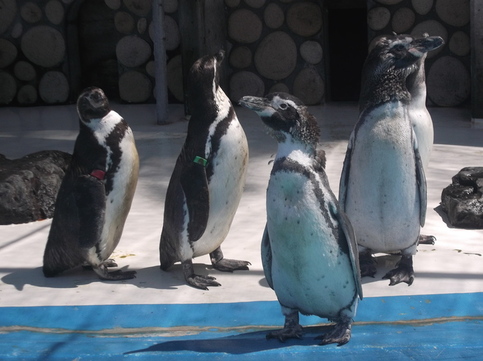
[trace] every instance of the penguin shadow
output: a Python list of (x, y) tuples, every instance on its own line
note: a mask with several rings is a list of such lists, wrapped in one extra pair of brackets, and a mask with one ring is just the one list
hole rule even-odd
[(133, 350), (125, 352), (124, 355), (133, 354), (157, 353), (161, 352), (166, 353), (173, 352), (188, 351), (200, 353), (223, 353), (235, 355), (249, 354), (264, 351), (281, 349), (297, 346), (317, 346), (320, 342), (315, 338), (326, 333), (332, 329), (333, 325), (304, 326), (304, 334), (301, 339), (290, 339), (284, 342), (274, 339), (267, 339), (266, 336), (270, 330), (268, 329), (242, 333), (218, 338), (189, 339), (161, 342), (150, 346), (144, 349)]
[(41, 266), (36, 268), (25, 268), (17, 269), (1, 278), (2, 283), (11, 285), (21, 292), (26, 285), (45, 288), (75, 288), (79, 286), (101, 281), (97, 276), (93, 270), (85, 270), (80, 267), (67, 271), (56, 277), (44, 277)]

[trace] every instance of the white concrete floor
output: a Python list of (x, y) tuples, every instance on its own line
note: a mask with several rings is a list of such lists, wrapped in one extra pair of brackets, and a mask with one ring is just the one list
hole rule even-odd
[[(41, 270), (43, 253), (51, 221), (47, 220), (23, 225), (0, 226), (0, 306), (87, 305), (134, 304), (219, 303), (276, 300), (275, 294), (265, 283), (260, 256), (260, 242), (265, 220), (265, 192), (271, 167), (268, 163), (276, 149), (276, 142), (267, 135), (259, 118), (251, 111), (237, 107), (237, 114), (247, 134), (250, 148), (250, 162), (246, 188), (229, 234), (222, 247), (226, 257), (247, 260), (252, 264), (249, 271), (239, 271), (232, 274), (219, 272), (211, 268), (208, 256), (195, 259), (197, 272), (215, 276), (222, 286), (203, 291), (185, 285), (180, 266), (176, 264), (169, 273), (159, 270), (158, 247), (163, 217), (163, 202), (169, 178), (184, 140), (187, 123), (183, 118), (183, 106), (169, 105), (170, 125), (161, 126), (155, 124), (154, 105), (112, 105), (128, 121), (134, 132), (141, 161), (140, 178), (130, 214), (127, 220), (121, 241), (113, 256), (120, 266), (137, 271), (137, 279), (119, 282), (100, 281), (94, 272), (77, 269), (51, 279), (44, 278)], [(448, 108), (431, 108), (435, 129), (435, 143), (427, 176), (428, 188), (428, 206), (426, 224), (422, 233), (436, 235), (437, 243), (433, 246), (420, 246), (414, 262), (416, 280), (410, 288), (404, 284), (388, 287), (388, 281), (380, 279), (395, 261), (394, 257), (382, 256), (378, 258), (379, 270), (375, 278), (363, 278), (364, 297), (483, 292), (483, 230), (467, 230), (448, 227), (438, 209), (442, 189), (450, 184), (452, 176), (465, 166), (483, 166), (483, 130), (471, 126), (469, 110)], [(24, 108), (0, 108), (0, 152), (11, 160), (39, 150), (52, 149), (72, 152), (78, 126), (75, 106), (64, 106)], [(336, 195), (348, 137), (357, 119), (357, 106), (353, 103), (334, 103), (310, 108), (322, 127), (321, 138), (327, 154), (327, 173), (333, 190)]]

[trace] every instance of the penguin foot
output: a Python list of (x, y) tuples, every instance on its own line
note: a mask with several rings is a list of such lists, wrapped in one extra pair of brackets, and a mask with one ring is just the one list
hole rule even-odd
[(185, 277), (186, 282), (191, 286), (200, 289), (205, 290), (209, 290), (207, 286), (214, 286), (212, 287), (221, 286), (221, 284), (217, 282), (215, 277), (192, 274), (191, 276)]
[(365, 253), (360, 253), (359, 258), (360, 269), (361, 277), (366, 277), (366, 276), (374, 278), (375, 274), (377, 273), (376, 262), (374, 258), (370, 252), (363, 252)]
[(236, 270), (248, 270), (248, 265), (251, 265), (251, 263), (247, 261), (235, 260), (229, 259), (225, 259), (222, 252), (220, 247), (219, 247), (210, 253), (210, 257), (212, 264), (214, 268), (220, 271), (227, 272), (232, 272)]
[(191, 259), (182, 262), (183, 273), (187, 284), (193, 287), (204, 290), (208, 290), (208, 286), (216, 287), (217, 286), (221, 286), (221, 284), (217, 282), (215, 277), (208, 276), (196, 275), (194, 272), (193, 264)]
[[(102, 263), (107, 267), (114, 268), (114, 267), (118, 267), (118, 265), (115, 261), (114, 259), (108, 259)], [(88, 270), (93, 270), (93, 266), (87, 262), (82, 265), (82, 267), (83, 269)]]
[(118, 270), (110, 272), (107, 269), (108, 266), (104, 263), (97, 267), (93, 267), (93, 270), (98, 274), (99, 278), (103, 280), (114, 281), (132, 279), (136, 277), (136, 271), (126, 271)]
[(435, 237), (431, 235), (420, 235), (419, 237), (418, 244), (434, 245), (436, 241), (436, 237)]
[(274, 338), (278, 339), (280, 342), (284, 342), (288, 339), (294, 338), (301, 339), (303, 335), (303, 329), (299, 322), (299, 315), (298, 311), (287, 307), (282, 306), (282, 311), (285, 316), (285, 321), (283, 329), (270, 332), (266, 335), (267, 340)]
[(269, 332), (266, 336), (266, 340), (273, 339), (277, 339), (281, 342), (285, 342), (286, 340), (295, 338), (296, 339), (301, 339), (303, 335), (303, 329), (301, 325), (298, 324), (293, 327), (289, 328), (284, 327), (283, 329)]
[(232, 272), (236, 270), (249, 270), (248, 266), (252, 264), (251, 263), (247, 261), (228, 259), (224, 258), (216, 262), (212, 263), (214, 268), (220, 271), (227, 272)]
[(316, 339), (320, 339), (321, 341), (318, 345), (325, 345), (333, 343), (337, 343), (338, 346), (341, 346), (349, 342), (351, 335), (351, 330), (352, 320), (347, 322), (343, 322), (337, 323), (333, 329), (329, 332), (323, 335), (316, 337)]
[(398, 284), (402, 282), (407, 283), (409, 287), (414, 281), (414, 272), (413, 267), (412, 256), (402, 256), (401, 260), (397, 263), (397, 268), (390, 271), (382, 278), (390, 280), (390, 286)]

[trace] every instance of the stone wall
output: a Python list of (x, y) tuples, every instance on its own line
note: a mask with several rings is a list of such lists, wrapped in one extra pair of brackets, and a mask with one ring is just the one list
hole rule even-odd
[[(2, 0), (0, 10), (0, 105), (23, 105), (56, 104), (74, 102), (81, 89), (81, 78), (87, 75), (80, 73), (80, 49), (70, 49), (78, 46), (77, 28), (72, 32), (72, 23), (77, 23), (80, 8), (90, 1), (62, 0), (29, 0)], [(99, 66), (114, 67), (117, 78), (120, 99), (125, 102), (138, 103), (153, 101), (154, 72), (151, 12), (151, 0), (96, 0), (90, 2), (95, 6), (107, 6), (116, 34), (115, 52), (114, 59), (103, 59)], [(166, 39), (165, 44), (168, 54), (176, 53), (180, 43), (179, 31), (175, 19), (178, 8), (178, 0), (164, 0), (164, 8), (166, 13), (165, 24)], [(98, 37), (99, 47), (106, 46), (107, 42), (102, 28), (92, 30)], [(97, 23), (109, 26), (110, 19), (101, 19)], [(171, 64), (171, 70), (176, 74), (176, 70)]]
[(320, 1), (302, 1), (284, 0), (276, 1), (254, 0), (225, 0), (228, 10), (228, 39), (231, 45), (231, 49), (229, 53), (229, 64), (232, 70), (229, 86), (229, 96), (235, 102), (244, 95), (261, 96), (272, 91), (282, 91), (289, 92), (300, 98), (306, 105), (319, 104), (324, 98), (325, 88), (322, 38), (323, 24), (323, 13)]
[(368, 0), (368, 23), (371, 39), (384, 34), (389, 34), (393, 32), (420, 35), (426, 32), (430, 35), (440, 35), (444, 40), (446, 45), (428, 54), (426, 65), (428, 100), (433, 104), (439, 106), (459, 106), (469, 101), (471, 84), (470, 67), (470, 0)]

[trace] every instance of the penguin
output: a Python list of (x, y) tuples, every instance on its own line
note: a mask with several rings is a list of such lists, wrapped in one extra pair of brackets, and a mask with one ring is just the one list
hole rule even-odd
[(273, 165), (266, 194), (267, 221), (261, 247), (263, 269), (268, 284), (275, 292), (285, 318), (283, 329), (270, 332), (267, 337), (282, 340), (302, 337), (303, 330), (299, 322), (299, 313), (327, 318), (336, 323), (331, 331), (319, 337), (322, 345), (333, 343), (340, 345), (347, 343), (351, 337), (351, 328), (359, 300), (363, 298), (359, 270), (356, 238), (349, 220), (340, 209), (336, 198), (331, 190), (323, 165), (326, 157), (320, 157), (317, 148), (320, 131), (315, 118), (298, 98), (286, 93), (272, 93), (263, 98), (244, 96), (239, 104), (257, 112), (271, 135), (279, 144)]
[(70, 164), (62, 181), (56, 200), (53, 218), (43, 258), (43, 272), (46, 277), (51, 277), (80, 265), (90, 266), (102, 280), (121, 280), (135, 278), (136, 271), (108, 271), (108, 267), (116, 267), (115, 262), (109, 258), (119, 242), (127, 216), (129, 212), (137, 183), (139, 168), (139, 159), (132, 130), (127, 123), (118, 113), (111, 109), (107, 98), (101, 88), (89, 87), (80, 94), (77, 101), (77, 110), (79, 117), (79, 130)]
[(247, 270), (251, 262), (224, 258), (221, 245), (228, 233), (244, 189), (249, 154), (246, 136), (232, 104), (220, 85), (220, 70), (225, 54), (223, 49), (214, 55), (207, 55), (197, 60), (191, 67), (188, 78), (188, 102), (191, 113), (185, 142), (177, 159), (166, 193), (164, 213), (164, 220), (159, 246), (161, 269), (166, 271), (176, 262), (181, 262), (186, 283), (192, 287), (207, 290), (209, 286), (220, 286), (214, 277), (195, 274), (192, 261), (194, 257), (209, 254), (214, 268), (220, 271), (231, 272), (235, 270)]
[(346, 212), (354, 228), (359, 246), (361, 276), (374, 276), (376, 269), (372, 254), (377, 252), (388, 253), (402, 253), (401, 258), (396, 268), (388, 272), (383, 278), (390, 280), (390, 286), (403, 282), (411, 285), (414, 280), (413, 258), (419, 240), (420, 228), (424, 225), (426, 210), (426, 183), (424, 170), (419, 151), (418, 142), (409, 117), (409, 105), (411, 97), (406, 85), (407, 77), (417, 69), (417, 63), (423, 55), (441, 45), (441, 37), (430, 37), (419, 39), (407, 35), (381, 38), (366, 58), (362, 75), (362, 87), (360, 99), (361, 111), (357, 122), (350, 136), (341, 174), (339, 192), (339, 200), (342, 210)]
[[(427, 93), (426, 86), (425, 63), (427, 52), (415, 63), (416, 70), (408, 76), (406, 81), (406, 85), (411, 97), (408, 107), (408, 114), (417, 139), (421, 159), (426, 175), (427, 173), (429, 161), (434, 139), (434, 132), (432, 118), (426, 106), (426, 97)], [(435, 244), (436, 237), (429, 235), (420, 235), (419, 244)], [(425, 39), (430, 36), (426, 33), (422, 35)], [(445, 43), (441, 37), (441, 44), (434, 49)]]

